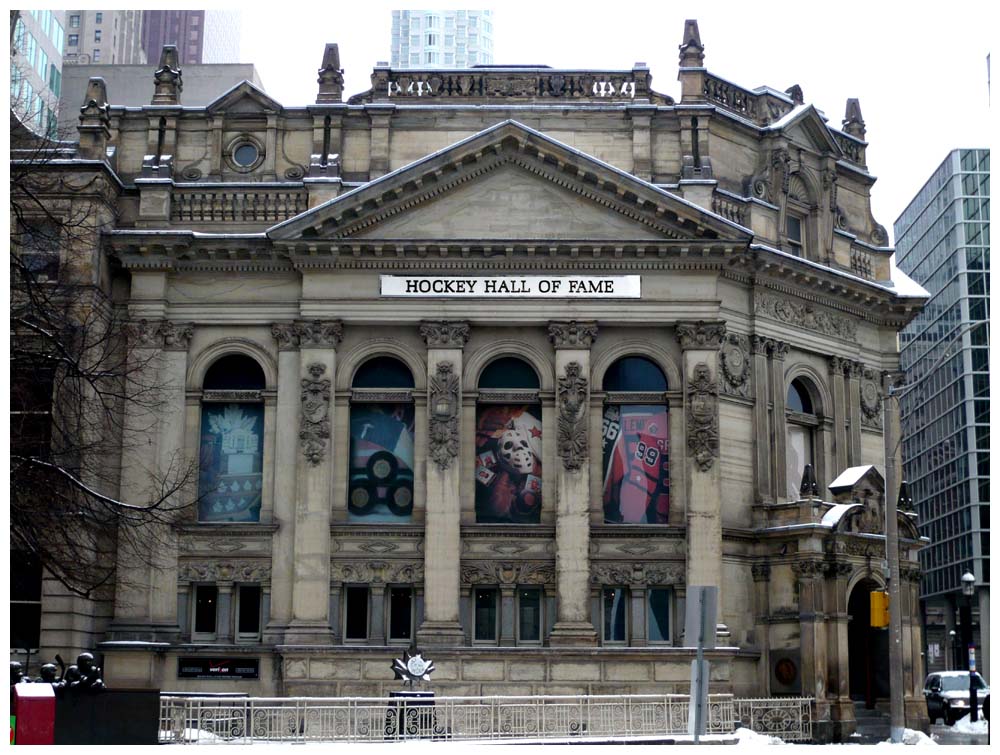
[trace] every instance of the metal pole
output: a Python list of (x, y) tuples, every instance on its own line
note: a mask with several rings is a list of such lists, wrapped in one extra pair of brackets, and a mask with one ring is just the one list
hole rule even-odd
[(697, 697), (695, 709), (694, 743), (698, 745), (703, 719), (702, 701), (703, 697), (703, 686), (706, 682), (703, 678), (704, 636), (706, 590), (699, 590), (699, 622), (698, 639), (696, 655), (696, 683), (695, 688)]
[[(890, 671), (890, 730), (892, 743), (902, 743), (905, 726), (902, 638), (902, 608), (899, 572), (899, 550), (897, 516), (899, 477), (896, 466), (896, 452), (900, 436), (898, 398), (892, 395), (897, 376), (893, 373), (886, 373), (884, 379), (883, 420), (883, 434), (885, 459), (886, 549), (888, 564), (888, 581), (890, 605), (889, 667)], [(890, 406), (891, 401), (895, 402), (895, 406)]]
[(969, 619), (969, 640), (968, 649), (970, 661), (969, 663), (970, 717), (971, 722), (978, 722), (978, 708), (977, 691), (975, 683), (976, 665), (974, 639), (972, 617), (972, 594), (967, 596)]

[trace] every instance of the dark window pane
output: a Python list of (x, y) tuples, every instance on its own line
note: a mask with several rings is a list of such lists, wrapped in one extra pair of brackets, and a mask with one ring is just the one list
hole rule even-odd
[(483, 371), (479, 380), (479, 388), (515, 388), (536, 389), (540, 387), (538, 375), (528, 363), (520, 359), (512, 357), (504, 357), (491, 362)]
[(368, 587), (347, 587), (346, 592), (346, 607), (345, 638), (351, 640), (367, 639), (368, 633)]
[(214, 634), (216, 630), (218, 595), (217, 586), (198, 586), (196, 590), (195, 613), (195, 625), (194, 629), (195, 633)]
[(496, 589), (476, 589), (474, 599), (475, 614), (474, 621), (474, 639), (479, 640), (492, 641), (496, 639), (497, 602), (496, 597), (497, 593)]
[(40, 563), (33, 555), (23, 552), (11, 551), (10, 555), (11, 571), (10, 576), (11, 592), (10, 599), (18, 601), (37, 601), (41, 600), (42, 568)]
[(519, 593), (518, 603), (519, 607), (519, 631), (518, 636), (521, 641), (530, 642), (540, 641), (541, 633), (541, 589), (521, 589)]
[(652, 642), (669, 642), (671, 638), (670, 633), (670, 589), (649, 589), (648, 594), (648, 639)]
[(668, 390), (667, 381), (662, 371), (657, 365), (650, 360), (642, 357), (625, 357), (615, 362), (604, 375), (603, 382), (603, 391), (643, 391), (662, 392)]
[(390, 588), (390, 616), (389, 639), (412, 639), (412, 590), (408, 588)]
[(796, 379), (790, 384), (786, 400), (786, 407), (788, 410), (806, 414), (814, 414), (809, 392), (801, 380)]
[(801, 221), (799, 218), (792, 216), (787, 217), (786, 229), (787, 235), (790, 241), (801, 243), (802, 238), (801, 227)]
[(41, 605), (37, 603), (12, 603), (10, 607), (10, 629), (11, 633), (10, 640), (12, 649), (38, 649), (40, 642), (40, 625)]
[(265, 386), (265, 378), (263, 370), (257, 361), (247, 355), (235, 354), (220, 358), (210, 366), (205, 376), (203, 383), (204, 390), (263, 390)]
[(625, 625), (627, 604), (626, 592), (624, 588), (605, 588), (603, 592), (603, 617), (604, 629), (603, 636), (605, 642), (624, 642), (626, 638), (626, 629)]
[(351, 387), (360, 388), (414, 388), (414, 381), (411, 372), (407, 366), (397, 358), (384, 356), (374, 358), (367, 361), (356, 371)]
[(244, 634), (256, 634), (260, 632), (261, 597), (261, 587), (254, 585), (245, 585), (240, 587), (238, 623), (237, 632)]

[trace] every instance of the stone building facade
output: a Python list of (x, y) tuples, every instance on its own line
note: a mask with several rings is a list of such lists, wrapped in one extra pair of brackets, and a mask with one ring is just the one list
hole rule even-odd
[[(155, 430), (123, 452), (121, 495), (140, 496), (180, 450), (198, 469), (191, 512), (152, 554), (119, 553), (120, 576), (102, 650), (110, 684), (278, 695), (375, 695), (395, 688), (389, 661), (413, 641), (435, 660), (438, 694), (687, 692), (693, 650), (682, 646), (687, 585), (719, 587), (718, 647), (710, 653), (712, 690), (753, 697), (795, 693), (815, 698), (816, 732), (828, 739), (854, 730), (853, 697), (884, 697), (877, 641), (868, 628), (868, 593), (885, 585), (883, 450), (881, 397), (899, 363), (895, 336), (926, 300), (922, 288), (890, 272), (886, 231), (871, 216), (864, 122), (856, 100), (837, 129), (794, 88), (748, 90), (708, 72), (696, 22), (687, 22), (681, 46), (678, 98), (652, 90), (650, 70), (482, 69), (372, 72), (372, 89), (344, 100), (336, 45), (324, 52), (316, 104), (287, 108), (246, 82), (204, 107), (181, 107), (181, 72), (171, 49), (161, 57), (150, 107), (124, 109), (95, 80), (81, 114), (77, 169), (105, 181), (118, 213), (96, 239), (131, 315), (136, 345), (157, 357), (165, 396)], [(918, 536), (910, 511), (900, 521), (907, 726), (926, 724), (918, 602)], [(224, 659), (245, 678), (202, 679)], [(70, 632), (48, 634), (53, 648), (73, 645)]]

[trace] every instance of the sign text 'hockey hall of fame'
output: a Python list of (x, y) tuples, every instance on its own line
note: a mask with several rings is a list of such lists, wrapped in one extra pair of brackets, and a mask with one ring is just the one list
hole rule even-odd
[(380, 275), (380, 294), (385, 297), (488, 298), (595, 298), (636, 299), (641, 297), (641, 275), (612, 276), (590, 276), (582, 275), (560, 276), (494, 276), (484, 277), (462, 276), (412, 276)]

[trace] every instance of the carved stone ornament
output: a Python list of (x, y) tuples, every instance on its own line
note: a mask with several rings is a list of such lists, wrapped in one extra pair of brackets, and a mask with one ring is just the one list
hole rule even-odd
[(854, 570), (853, 564), (845, 562), (836, 562), (830, 561), (825, 563), (825, 576), (829, 579), (844, 579), (850, 577)]
[(860, 384), (860, 403), (862, 424), (880, 429), (882, 424), (881, 395), (876, 379), (876, 373), (869, 369), (865, 369)]
[(331, 397), (331, 379), (322, 377), (326, 371), (326, 366), (320, 363), (312, 363), (307, 367), (310, 377), (302, 379), (300, 440), (305, 457), (311, 465), (318, 465), (323, 459), (326, 450), (327, 440), (330, 436), (329, 408)]
[(557, 448), (565, 469), (572, 471), (579, 470), (585, 463), (588, 457), (588, 416), (584, 408), (588, 390), (588, 378), (582, 374), (583, 369), (579, 362), (573, 361), (565, 365), (565, 374), (558, 378), (559, 413), (557, 424)]
[(467, 322), (455, 321), (425, 321), (420, 324), (420, 332), (429, 348), (463, 348), (468, 341), (470, 327)]
[(769, 564), (765, 563), (751, 565), (751, 571), (752, 577), (755, 582), (767, 582), (770, 580), (771, 568)]
[(718, 386), (712, 378), (709, 366), (702, 361), (694, 366), (694, 375), (688, 382), (686, 399), (687, 407), (687, 443), (689, 455), (693, 457), (701, 470), (706, 473), (712, 466), (719, 452), (718, 397)]
[(885, 510), (881, 496), (870, 496), (863, 501), (860, 508), (854, 509), (847, 513), (845, 531), (854, 533), (877, 534), (884, 534)]
[(824, 562), (817, 560), (794, 561), (791, 565), (793, 573), (800, 579), (809, 579), (822, 576), (824, 569)]
[(852, 538), (843, 541), (843, 552), (849, 555), (877, 558), (883, 558), (885, 553), (885, 545), (884, 540), (880, 540), (874, 541), (870, 539)]
[(789, 191), (789, 182), (791, 173), (790, 168), (790, 156), (787, 150), (783, 149), (776, 149), (772, 151), (771, 158), (772, 175), (771, 180), (771, 195), (775, 197), (780, 193), (786, 195)]
[(162, 348), (169, 351), (188, 351), (193, 334), (194, 327), (192, 323), (177, 323), (170, 321), (164, 321), (161, 325), (158, 331), (158, 336), (161, 340)]
[(553, 585), (555, 581), (555, 564), (544, 562), (463, 561), (461, 565), (461, 583), (469, 585), (480, 584), (494, 584), (509, 585), (530, 584)]
[(596, 338), (598, 329), (596, 323), (590, 322), (564, 321), (556, 321), (549, 324), (549, 338), (556, 349), (572, 348), (583, 349), (590, 349)]
[(139, 348), (160, 349), (174, 351), (187, 351), (193, 336), (193, 323), (177, 323), (170, 321), (151, 321), (143, 319), (130, 322), (127, 326), (127, 335), (133, 348)]
[(723, 393), (744, 397), (748, 397), (750, 389), (750, 360), (749, 356), (750, 344), (749, 338), (743, 335), (731, 333), (726, 335), (720, 353), (720, 361), (723, 378)]
[(591, 563), (590, 573), (591, 583), (598, 585), (660, 585), (683, 584), (686, 578), (686, 570), (683, 562), (614, 563), (599, 563)]
[(285, 351), (297, 349), (299, 345), (299, 341), (296, 324), (291, 323), (272, 323), (271, 333), (277, 342), (279, 350)]
[(794, 301), (788, 298), (765, 293), (759, 291), (755, 293), (754, 308), (756, 313), (763, 314), (780, 322), (811, 330), (850, 341), (856, 341), (857, 331), (857, 322), (852, 318), (833, 314), (817, 307), (809, 302)]
[(315, 320), (313, 321), (296, 321), (295, 326), (295, 332), (298, 337), (299, 343), (302, 348), (319, 348), (323, 347), (334, 348), (340, 343), (343, 337), (343, 325), (339, 320), (327, 321)]
[(410, 584), (421, 584), (424, 580), (423, 562), (397, 561), (380, 561), (360, 562), (356, 561), (344, 562), (336, 561), (331, 564), (331, 578), (332, 582), (369, 584), (375, 583)]
[(271, 565), (266, 562), (242, 561), (207, 561), (205, 562), (183, 562), (179, 565), (178, 578), (179, 583), (222, 582), (254, 583), (267, 584), (271, 582)]
[(677, 323), (675, 333), (682, 350), (697, 349), (718, 349), (722, 342), (726, 329), (725, 323), (720, 323), (699, 321), (695, 323)]
[(453, 363), (448, 360), (437, 363), (436, 372), (429, 380), (429, 451), (431, 457), (440, 470), (445, 471), (459, 452), (458, 414), (459, 410), (459, 377), (455, 374)]

